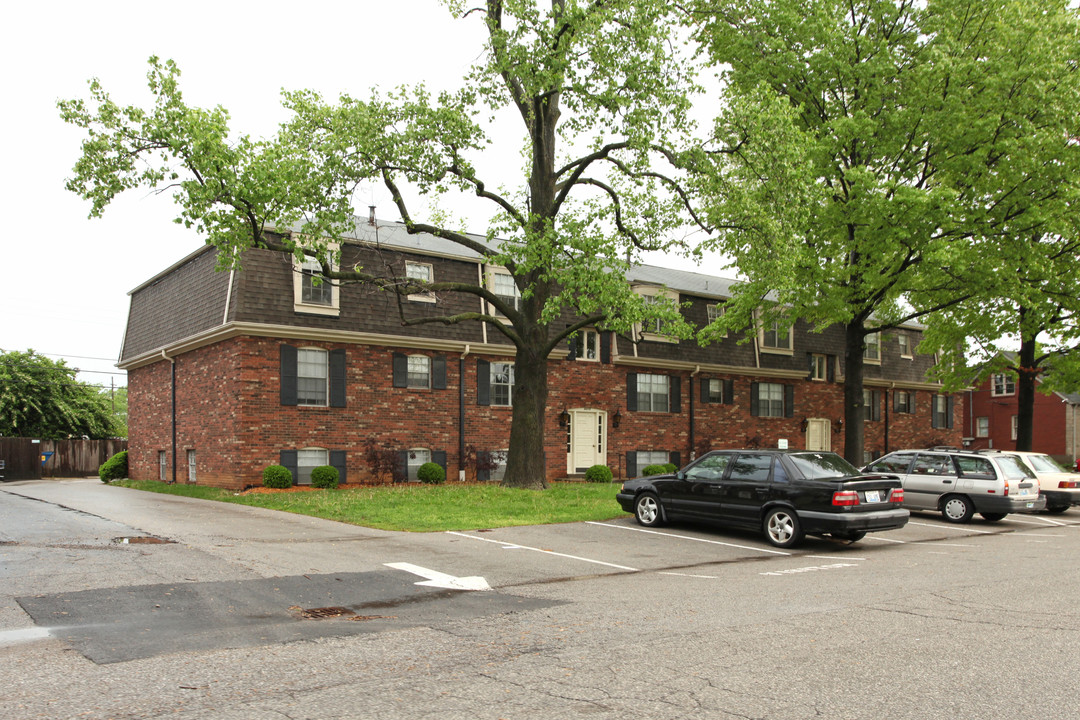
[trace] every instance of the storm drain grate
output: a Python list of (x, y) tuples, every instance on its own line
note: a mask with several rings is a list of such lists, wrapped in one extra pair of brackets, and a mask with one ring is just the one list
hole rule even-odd
[(148, 536), (130, 536), (128, 537), (118, 537), (113, 539), (113, 542), (119, 544), (172, 544), (172, 541), (156, 537)]
[(380, 619), (395, 619), (397, 616), (367, 615), (357, 615), (353, 610), (343, 607), (333, 607), (311, 608), (305, 609), (298, 606), (290, 606), (289, 611), (300, 618), (307, 619), (325, 619), (344, 618), (353, 621), (362, 621)]

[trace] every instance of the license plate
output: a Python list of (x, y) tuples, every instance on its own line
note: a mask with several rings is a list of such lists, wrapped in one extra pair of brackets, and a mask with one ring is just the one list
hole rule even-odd
[(1026, 507), (1029, 508), (1033, 508), (1035, 503), (1034, 502), (1030, 502), (1026, 503)]
[(869, 490), (865, 492), (865, 501), (869, 503), (875, 503), (883, 501), (882, 495), (882, 491), (878, 490)]

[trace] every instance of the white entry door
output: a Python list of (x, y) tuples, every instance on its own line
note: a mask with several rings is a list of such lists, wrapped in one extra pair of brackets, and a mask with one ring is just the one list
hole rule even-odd
[(816, 418), (807, 420), (806, 441), (806, 449), (817, 451), (831, 451), (831, 423), (829, 419)]
[(607, 415), (606, 411), (590, 410), (571, 410), (570, 445), (568, 455), (567, 470), (568, 474), (584, 473), (592, 465), (605, 464), (606, 456), (606, 429)]

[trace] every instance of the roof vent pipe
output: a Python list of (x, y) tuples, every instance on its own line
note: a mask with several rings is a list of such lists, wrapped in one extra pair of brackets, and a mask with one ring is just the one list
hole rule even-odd
[(375, 217), (375, 205), (369, 205), (369, 216), (368, 220), (369, 224), (373, 226), (376, 224)]

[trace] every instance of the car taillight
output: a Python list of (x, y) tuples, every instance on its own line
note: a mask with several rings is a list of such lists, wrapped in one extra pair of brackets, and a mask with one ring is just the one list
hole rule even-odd
[(1006, 479), (1004, 483), (1004, 490), (1003, 494), (1004, 496), (1008, 496), (1010, 492), (1010, 483), (1008, 479)]
[(1058, 487), (1061, 489), (1071, 489), (1080, 488), (1080, 481), (1072, 480), (1067, 481), (1060, 481)]
[(894, 488), (891, 492), (889, 501), (892, 502), (902, 503), (904, 499), (904, 490), (901, 488)]
[(837, 506), (854, 506), (859, 504), (859, 500), (858, 493), (853, 490), (847, 490), (845, 491), (838, 491), (834, 492), (832, 500), (832, 505)]

